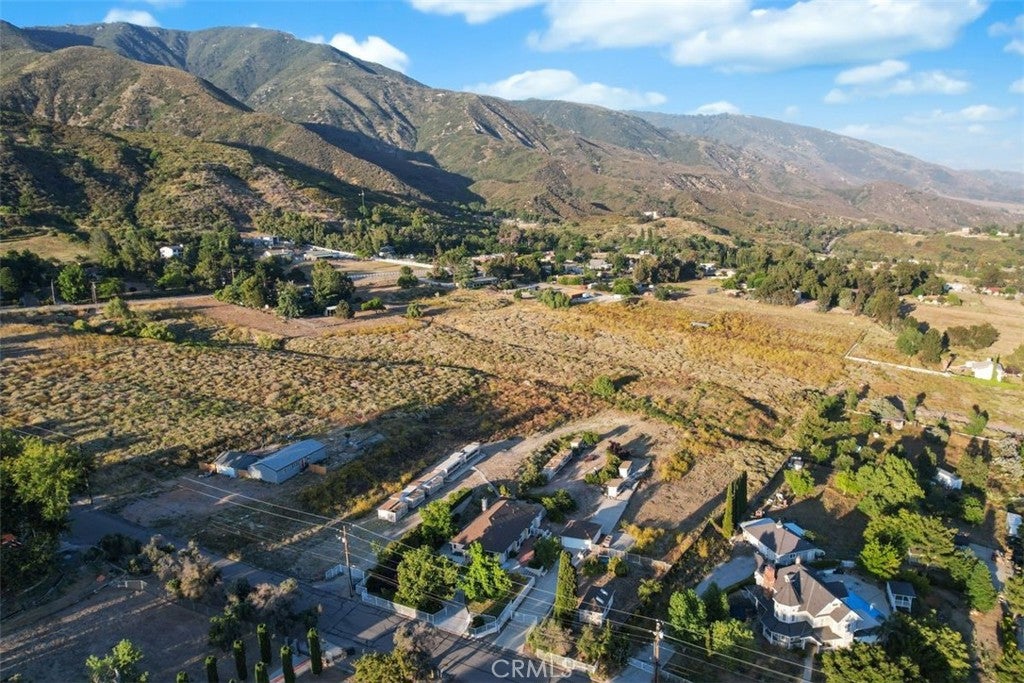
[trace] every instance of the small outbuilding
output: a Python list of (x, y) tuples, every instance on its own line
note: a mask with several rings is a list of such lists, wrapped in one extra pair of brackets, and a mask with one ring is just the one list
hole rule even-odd
[(310, 464), (323, 461), (327, 455), (325, 445), (319, 441), (311, 439), (307, 439), (284, 447), (275, 453), (256, 462), (249, 467), (249, 473), (252, 478), (279, 484), (298, 474)]
[(947, 489), (952, 490), (959, 490), (962, 488), (963, 482), (962, 478), (958, 475), (945, 469), (939, 468), (935, 476), (935, 481)]
[(890, 605), (893, 611), (902, 610), (909, 613), (912, 609), (913, 600), (917, 597), (916, 592), (912, 584), (900, 581), (888, 581), (886, 584), (886, 593)]
[(602, 535), (602, 526), (595, 522), (590, 522), (574, 520), (567, 524), (561, 535), (562, 546), (570, 551), (589, 550), (598, 545)]
[(606, 481), (605, 486), (605, 495), (608, 497), (615, 498), (628, 489), (627, 482), (621, 478), (613, 478)]
[(250, 476), (248, 470), (253, 464), (259, 460), (259, 456), (248, 452), (232, 451), (229, 450), (222, 453), (214, 460), (213, 469), (216, 473), (233, 478), (244, 477)]
[(603, 624), (614, 601), (614, 590), (609, 590), (604, 587), (591, 587), (582, 597), (578, 610), (579, 618), (583, 622), (598, 626)]
[(408, 505), (399, 495), (393, 495), (388, 500), (377, 509), (378, 518), (393, 523), (404, 517), (408, 510)]

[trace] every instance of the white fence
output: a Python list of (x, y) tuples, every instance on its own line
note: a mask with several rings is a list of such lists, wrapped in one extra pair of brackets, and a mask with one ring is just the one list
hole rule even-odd
[(521, 591), (509, 602), (495, 620), (478, 627), (471, 627), (468, 632), (469, 636), (475, 638), (481, 637), (485, 635), (498, 632), (513, 616), (516, 610), (523, 601), (536, 582), (535, 578), (531, 576)]
[(535, 656), (540, 660), (551, 664), (565, 671), (579, 671), (591, 674), (596, 673), (597, 669), (596, 665), (588, 664), (575, 659), (561, 656), (545, 651), (536, 651)]
[[(688, 679), (679, 676), (668, 671), (663, 666), (659, 670), (659, 677), (664, 680), (676, 683), (694, 683)], [(653, 674), (654, 670), (653, 663), (635, 658), (628, 658), (628, 665), (639, 669), (645, 672)]]
[(370, 593), (363, 585), (358, 589), (361, 596), (361, 600), (366, 603), (407, 618), (426, 622), (436, 627), (442, 627), (442, 623), (446, 621), (450, 616), (466, 608), (453, 602), (445, 602), (441, 610), (432, 614), (421, 611), (411, 607), (390, 601)]
[[(326, 570), (324, 574), (324, 579), (329, 580), (345, 574), (347, 565), (343, 563), (340, 563)], [(351, 570), (352, 577), (354, 582), (360, 581), (364, 578), (365, 572), (361, 569), (356, 567), (352, 567)]]

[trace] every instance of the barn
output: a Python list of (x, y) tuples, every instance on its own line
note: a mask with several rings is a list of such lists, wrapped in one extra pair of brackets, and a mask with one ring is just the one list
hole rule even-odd
[(325, 445), (317, 440), (307, 439), (284, 447), (275, 453), (251, 465), (249, 469), (251, 477), (272, 483), (279, 484), (298, 474), (310, 464), (323, 461), (327, 455)]

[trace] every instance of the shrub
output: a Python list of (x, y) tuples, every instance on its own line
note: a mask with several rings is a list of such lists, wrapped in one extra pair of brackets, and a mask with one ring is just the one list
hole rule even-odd
[(785, 471), (784, 476), (786, 482), (796, 496), (802, 497), (807, 495), (814, 491), (814, 483), (813, 478), (809, 472), (805, 470), (795, 470), (789, 469)]
[(375, 297), (362, 303), (360, 307), (360, 311), (374, 311), (385, 310), (385, 305), (379, 297)]

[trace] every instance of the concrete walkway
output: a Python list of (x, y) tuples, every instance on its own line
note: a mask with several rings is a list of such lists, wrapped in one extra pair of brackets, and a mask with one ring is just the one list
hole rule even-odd
[(756, 565), (755, 557), (751, 554), (734, 557), (714, 568), (711, 573), (702, 580), (696, 587), (697, 594), (702, 596), (711, 583), (716, 583), (720, 588), (724, 589), (752, 576)]
[(557, 583), (557, 565), (551, 568), (545, 576), (539, 578), (524, 599), (516, 613), (523, 616), (527, 621), (519, 621), (515, 618), (509, 621), (503, 629), (493, 639), (494, 644), (500, 647), (518, 652), (525, 643), (527, 633), (533, 625), (532, 621), (540, 622), (550, 612), (554, 599), (554, 594)]

